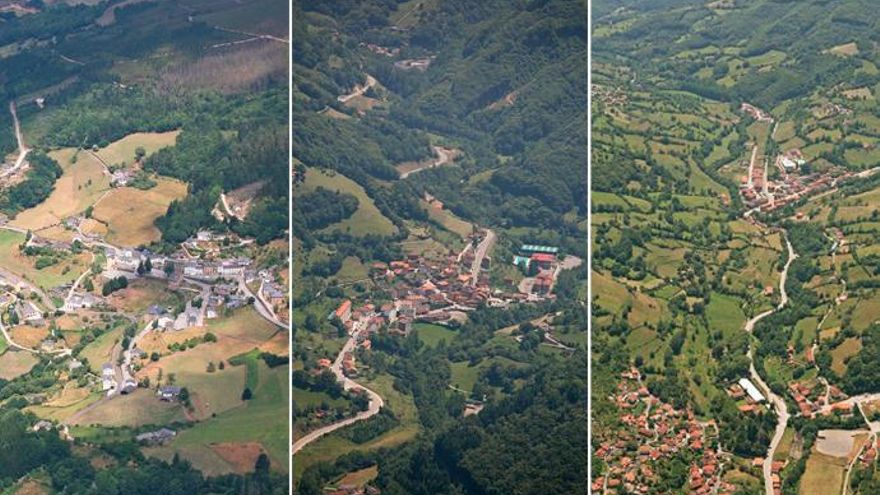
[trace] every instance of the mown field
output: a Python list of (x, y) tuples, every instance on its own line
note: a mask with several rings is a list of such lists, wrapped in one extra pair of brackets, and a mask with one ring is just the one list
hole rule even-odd
[(95, 205), (93, 218), (104, 225), (107, 230), (105, 239), (112, 244), (127, 247), (135, 247), (148, 244), (161, 239), (161, 233), (154, 223), (156, 219), (165, 214), (171, 201), (182, 199), (187, 193), (187, 185), (174, 179), (157, 178), (158, 184), (153, 189), (145, 190), (128, 187), (114, 188)]
[(396, 233), (397, 229), (376, 207), (374, 201), (369, 197), (361, 186), (341, 174), (333, 172), (326, 172), (310, 168), (307, 171), (305, 180), (300, 189), (304, 193), (320, 187), (333, 191), (339, 191), (353, 195), (357, 198), (359, 203), (357, 211), (349, 218), (325, 228), (324, 231), (329, 232), (336, 230), (349, 233), (358, 236), (369, 234), (390, 235)]

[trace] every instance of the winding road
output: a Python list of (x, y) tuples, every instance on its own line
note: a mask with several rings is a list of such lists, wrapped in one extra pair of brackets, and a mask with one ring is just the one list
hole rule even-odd
[(348, 352), (352, 351), (357, 344), (356, 334), (351, 336), (341, 350), (330, 369), (342, 383), (345, 390), (349, 390), (358, 388), (363, 390), (369, 397), (369, 405), (367, 410), (361, 412), (354, 416), (317, 429), (303, 436), (295, 441), (292, 448), (293, 455), (309, 444), (330, 433), (344, 427), (369, 418), (377, 414), (384, 405), (383, 399), (375, 392), (357, 383), (344, 375), (342, 371), (342, 362), (344, 355)]
[(338, 96), (337, 100), (342, 103), (346, 103), (354, 97), (363, 95), (367, 90), (377, 84), (377, 80), (371, 75), (367, 74), (366, 77), (366, 83), (362, 86), (355, 86), (351, 94)]
[[(750, 375), (752, 380), (766, 395), (773, 406), (777, 415), (777, 425), (763, 464), (763, 473), (766, 495), (774, 495), (772, 479), (772, 468), (773, 458), (786, 429), (789, 416), (785, 400), (774, 393), (761, 377), (754, 366), (753, 351), (751, 345), (747, 354), (750, 362)], [(788, 258), (781, 273), (780, 282), (780, 302), (776, 309), (768, 310), (755, 316), (745, 324), (744, 330), (751, 334), (756, 323), (762, 319), (784, 308), (788, 302), (788, 298), (785, 288), (788, 271), (791, 264), (798, 256), (795, 252), (787, 236), (783, 231), (788, 253)]]
[(400, 174), (400, 179), (405, 179), (413, 174), (423, 170), (435, 168), (444, 165), (453, 161), (456, 154), (456, 150), (448, 149), (437, 146), (431, 146), (436, 156), (436, 158), (430, 161), (424, 162), (424, 166), (420, 166), (420, 167)]

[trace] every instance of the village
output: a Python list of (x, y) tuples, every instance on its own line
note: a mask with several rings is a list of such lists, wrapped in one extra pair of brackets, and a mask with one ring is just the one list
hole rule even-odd
[[(759, 156), (759, 146), (754, 143), (746, 174), (740, 180), (740, 193), (748, 211), (746, 215), (759, 211), (765, 213), (774, 211), (805, 198), (835, 189), (841, 182), (854, 178), (863, 178), (874, 174), (878, 169), (871, 169), (858, 172), (852, 172), (833, 165), (822, 171), (813, 170), (800, 149), (795, 148), (779, 153), (772, 162), (766, 157)], [(776, 120), (763, 110), (747, 103), (742, 103), (741, 110), (759, 122), (774, 124)], [(774, 170), (776, 179), (769, 178)]]
[[(347, 335), (347, 341), (335, 357), (319, 357), (310, 371), (314, 376), (330, 370), (347, 391), (369, 398), (369, 407), (355, 416), (322, 426), (301, 437), (294, 445), (294, 453), (325, 434), (378, 413), (384, 403), (380, 395), (353, 380), (359, 377), (358, 352), (372, 350), (372, 337), (381, 332), (402, 338), (416, 332), (416, 322), (455, 327), (467, 321), (468, 313), (483, 307), (505, 308), (514, 304), (555, 299), (553, 289), (561, 271), (579, 266), (582, 260), (573, 256), (560, 257), (558, 247), (527, 244), (521, 245), (511, 262), (527, 275), (517, 289), (505, 291), (491, 288), (489, 271), (492, 261), (489, 253), (496, 240), (496, 234), (490, 229), (475, 229), (464, 248), (457, 253), (449, 250), (442, 254), (409, 254), (404, 259), (372, 263), (368, 275), (376, 289), (359, 300), (345, 299), (325, 317)], [(544, 315), (535, 327), (542, 336), (543, 343), (566, 352), (575, 350), (553, 337), (552, 315)], [(479, 414), (484, 404), (479, 398), (467, 397), (462, 415)], [(323, 411), (315, 411), (317, 420), (324, 417)], [(519, 340), (520, 335), (510, 335), (511, 339)]]
[[(371, 349), (370, 337), (385, 328), (390, 335), (405, 337), (411, 334), (415, 322), (423, 322), (445, 325), (466, 322), (468, 313), (483, 305), (491, 307), (506, 307), (512, 304), (553, 298), (552, 290), (560, 271), (578, 265), (568, 258), (566, 263), (558, 259), (558, 248), (549, 246), (523, 245), (513, 261), (514, 265), (523, 267), (532, 266), (535, 274), (528, 283), (520, 284), (520, 292), (504, 292), (490, 287), (488, 273), (491, 259), (486, 252), (495, 238), (491, 231), (482, 231), (473, 235), (468, 245), (458, 254), (450, 252), (442, 259), (430, 259), (416, 254), (388, 263), (378, 262), (371, 265), (370, 276), (375, 285), (390, 297), (390, 301), (374, 301), (367, 299), (357, 306), (351, 299), (345, 299), (327, 318), (331, 320), (339, 319), (347, 333), (363, 349)], [(342, 357), (344, 375), (352, 377), (357, 375), (354, 352), (349, 351)], [(547, 325), (543, 338), (552, 345), (561, 345), (552, 335), (552, 328)], [(331, 361), (325, 358), (318, 362), (320, 368), (330, 368)]]
[(604, 476), (594, 479), (590, 493), (607, 495), (620, 493), (649, 494), (659, 478), (656, 472), (658, 463), (670, 458), (683, 451), (694, 455), (695, 460), (688, 468), (688, 493), (699, 494), (733, 494), (737, 487), (722, 480), (726, 457), (718, 443), (718, 429), (714, 420), (702, 422), (697, 420), (690, 409), (680, 410), (652, 395), (643, 383), (639, 369), (633, 368), (623, 372), (615, 394), (611, 399), (617, 406), (622, 428), (615, 432), (615, 440), (607, 439), (595, 447), (595, 455), (607, 465)]
[[(101, 389), (107, 399), (132, 393), (142, 385), (135, 377), (137, 371), (150, 357), (136, 345), (150, 332), (176, 332), (205, 326), (209, 320), (219, 318), (225, 313), (251, 304), (263, 318), (282, 329), (288, 326), (287, 290), (278, 281), (278, 266), (257, 270), (253, 259), (244, 255), (229, 254), (239, 248), (250, 246), (255, 241), (234, 235), (201, 231), (181, 244), (180, 248), (170, 255), (162, 255), (146, 249), (125, 248), (114, 246), (93, 235), (83, 235), (79, 230), (80, 218), (68, 218), (63, 224), (77, 233), (71, 242), (45, 238), (31, 232), (21, 249), (38, 248), (43, 252), (91, 249), (104, 258), (96, 273), (94, 265), (73, 282), (52, 288), (45, 292), (27, 280), (9, 273), (0, 273), (0, 284), (6, 289), (0, 296), (0, 308), (4, 312), (0, 327), (10, 345), (21, 351), (46, 354), (61, 358), (71, 356), (72, 350), (66, 347), (54, 327), (36, 349), (17, 344), (10, 334), (17, 326), (44, 327), (51, 317), (85, 310), (115, 312), (106, 295), (83, 286), (84, 277), (93, 275), (107, 284), (117, 284), (121, 287), (139, 279), (151, 279), (167, 284), (168, 290), (195, 294), (180, 307), (163, 307), (153, 304), (142, 315), (135, 315), (141, 329), (115, 359), (101, 364), (101, 376), (91, 376), (92, 382)], [(183, 387), (167, 385), (156, 389), (156, 401), (176, 401)], [(164, 433), (143, 438), (149, 444), (164, 441), (173, 437)], [(68, 368), (71, 372), (84, 366), (80, 360), (71, 357)]]

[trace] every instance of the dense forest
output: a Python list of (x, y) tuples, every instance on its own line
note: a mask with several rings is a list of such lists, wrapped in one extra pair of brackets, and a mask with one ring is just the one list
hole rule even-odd
[[(301, 35), (294, 47), (294, 127), (293, 152), (305, 165), (338, 170), (366, 187), (372, 179), (388, 180), (398, 177), (393, 165), (431, 156), (425, 133), (438, 133), (454, 140), (465, 152), (457, 166), (428, 171), (414, 176), (414, 194), (427, 191), (443, 199), (453, 212), (485, 224), (555, 228), (569, 235), (580, 235), (563, 217), (570, 212), (586, 215), (586, 162), (581, 152), (586, 145), (586, 29), (583, 2), (482, 2), (476, 9), (472, 2), (444, 2), (423, 15), (422, 20), (401, 40), (393, 41), (382, 35), (392, 3), (366, 2), (359, 6), (343, 3), (330, 10), (352, 26), (352, 34), (393, 44), (403, 44), (403, 53), (414, 56), (439, 51), (430, 71), (399, 71), (387, 57), (369, 56), (333, 41), (330, 31), (306, 28), (307, 15), (294, 16), (294, 32)], [(351, 112), (334, 98), (363, 81), (363, 74), (352, 74), (352, 63), (336, 69), (320, 61), (331, 56), (357, 61), (392, 93), (389, 108), (372, 112), (357, 121), (328, 119), (314, 112), (326, 107)], [(305, 2), (294, 7), (305, 12), (326, 12), (330, 8)], [(490, 180), (469, 182), (469, 177), (491, 170)], [(509, 105), (495, 104), (510, 94), (516, 103)]]

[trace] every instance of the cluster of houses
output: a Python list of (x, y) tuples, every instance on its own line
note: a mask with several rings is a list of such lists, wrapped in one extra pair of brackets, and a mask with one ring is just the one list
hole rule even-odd
[(740, 110), (746, 113), (756, 120), (760, 122), (764, 122), (773, 123), (774, 121), (773, 117), (768, 113), (761, 109), (755, 106), (745, 102), (741, 104)]
[(45, 321), (43, 313), (32, 301), (26, 300), (20, 300), (16, 303), (15, 308), (16, 314), (20, 323), (36, 327), (41, 327), (45, 325)]
[(730, 386), (727, 390), (728, 395), (739, 403), (738, 408), (741, 413), (756, 413), (760, 411), (763, 406), (760, 404), (766, 401), (766, 399), (759, 389), (747, 378), (741, 378), (738, 382)]
[(182, 247), (188, 251), (193, 252), (204, 252), (208, 257), (216, 255), (225, 248), (246, 246), (254, 243), (254, 239), (243, 239), (233, 233), (216, 233), (211, 231), (203, 230), (198, 232), (193, 236), (182, 243)]
[(612, 88), (597, 84), (591, 84), (591, 96), (593, 101), (602, 101), (607, 107), (621, 106), (626, 104), (628, 99), (625, 91), (620, 88)]
[(142, 433), (136, 436), (135, 440), (139, 443), (150, 445), (160, 445), (174, 438), (176, 435), (176, 431), (166, 428), (162, 428), (158, 430)]
[(694, 453), (695, 459), (688, 472), (688, 493), (699, 494), (733, 494), (737, 487), (722, 480), (721, 454), (717, 446), (718, 429), (714, 421), (701, 422), (696, 419), (692, 411), (679, 410), (653, 396), (643, 384), (639, 370), (633, 368), (623, 372), (615, 394), (611, 399), (617, 406), (622, 429), (614, 432), (613, 438), (603, 439), (596, 449), (595, 455), (603, 460), (607, 467), (603, 476), (595, 477), (590, 492), (594, 494), (649, 494), (659, 479), (656, 470), (657, 463), (683, 450)]
[(398, 61), (394, 63), (394, 67), (401, 70), (418, 70), (423, 72), (427, 70), (435, 57), (431, 56), (432, 57), (427, 57), (415, 59), (410, 59)]
[(776, 160), (776, 165), (780, 171), (780, 180), (770, 180), (764, 176), (764, 168), (756, 164), (751, 171), (751, 177), (745, 177), (741, 178), (740, 192), (747, 207), (752, 208), (759, 208), (765, 212), (772, 211), (803, 198), (829, 189), (835, 186), (839, 181), (851, 177), (851, 173), (832, 168), (822, 173), (799, 174), (800, 166), (806, 163), (800, 151), (795, 149), (778, 156)]
[(134, 392), (138, 387), (137, 381), (130, 377), (124, 377), (121, 384), (117, 380), (117, 376), (116, 369), (112, 363), (104, 363), (102, 367), (101, 379), (102, 389), (108, 397), (118, 393), (124, 395)]
[(389, 48), (372, 43), (367, 43), (361, 42), (358, 46), (365, 48), (374, 53), (378, 55), (382, 55), (388, 57), (396, 57), (400, 52), (400, 47)]
[(877, 458), (878, 452), (880, 449), (880, 438), (876, 442), (872, 442), (867, 445), (863, 450), (859, 457), (859, 461), (864, 469), (873, 465)]
[(211, 261), (199, 259), (181, 261), (182, 271), (184, 277), (196, 280), (208, 282), (212, 282), (222, 278), (232, 279), (249, 276), (251, 281), (256, 279), (256, 272), (248, 269), (252, 262), (249, 258), (243, 257), (227, 259), (215, 261)]
[[(793, 381), (788, 386), (789, 392), (796, 402), (799, 412), (803, 417), (810, 418), (817, 414), (827, 416), (833, 413), (848, 415), (853, 413), (853, 403), (844, 401), (849, 397), (837, 387), (833, 385), (828, 384), (823, 394), (820, 388), (815, 386), (815, 383), (799, 382)], [(839, 402), (832, 402), (835, 400)]]

